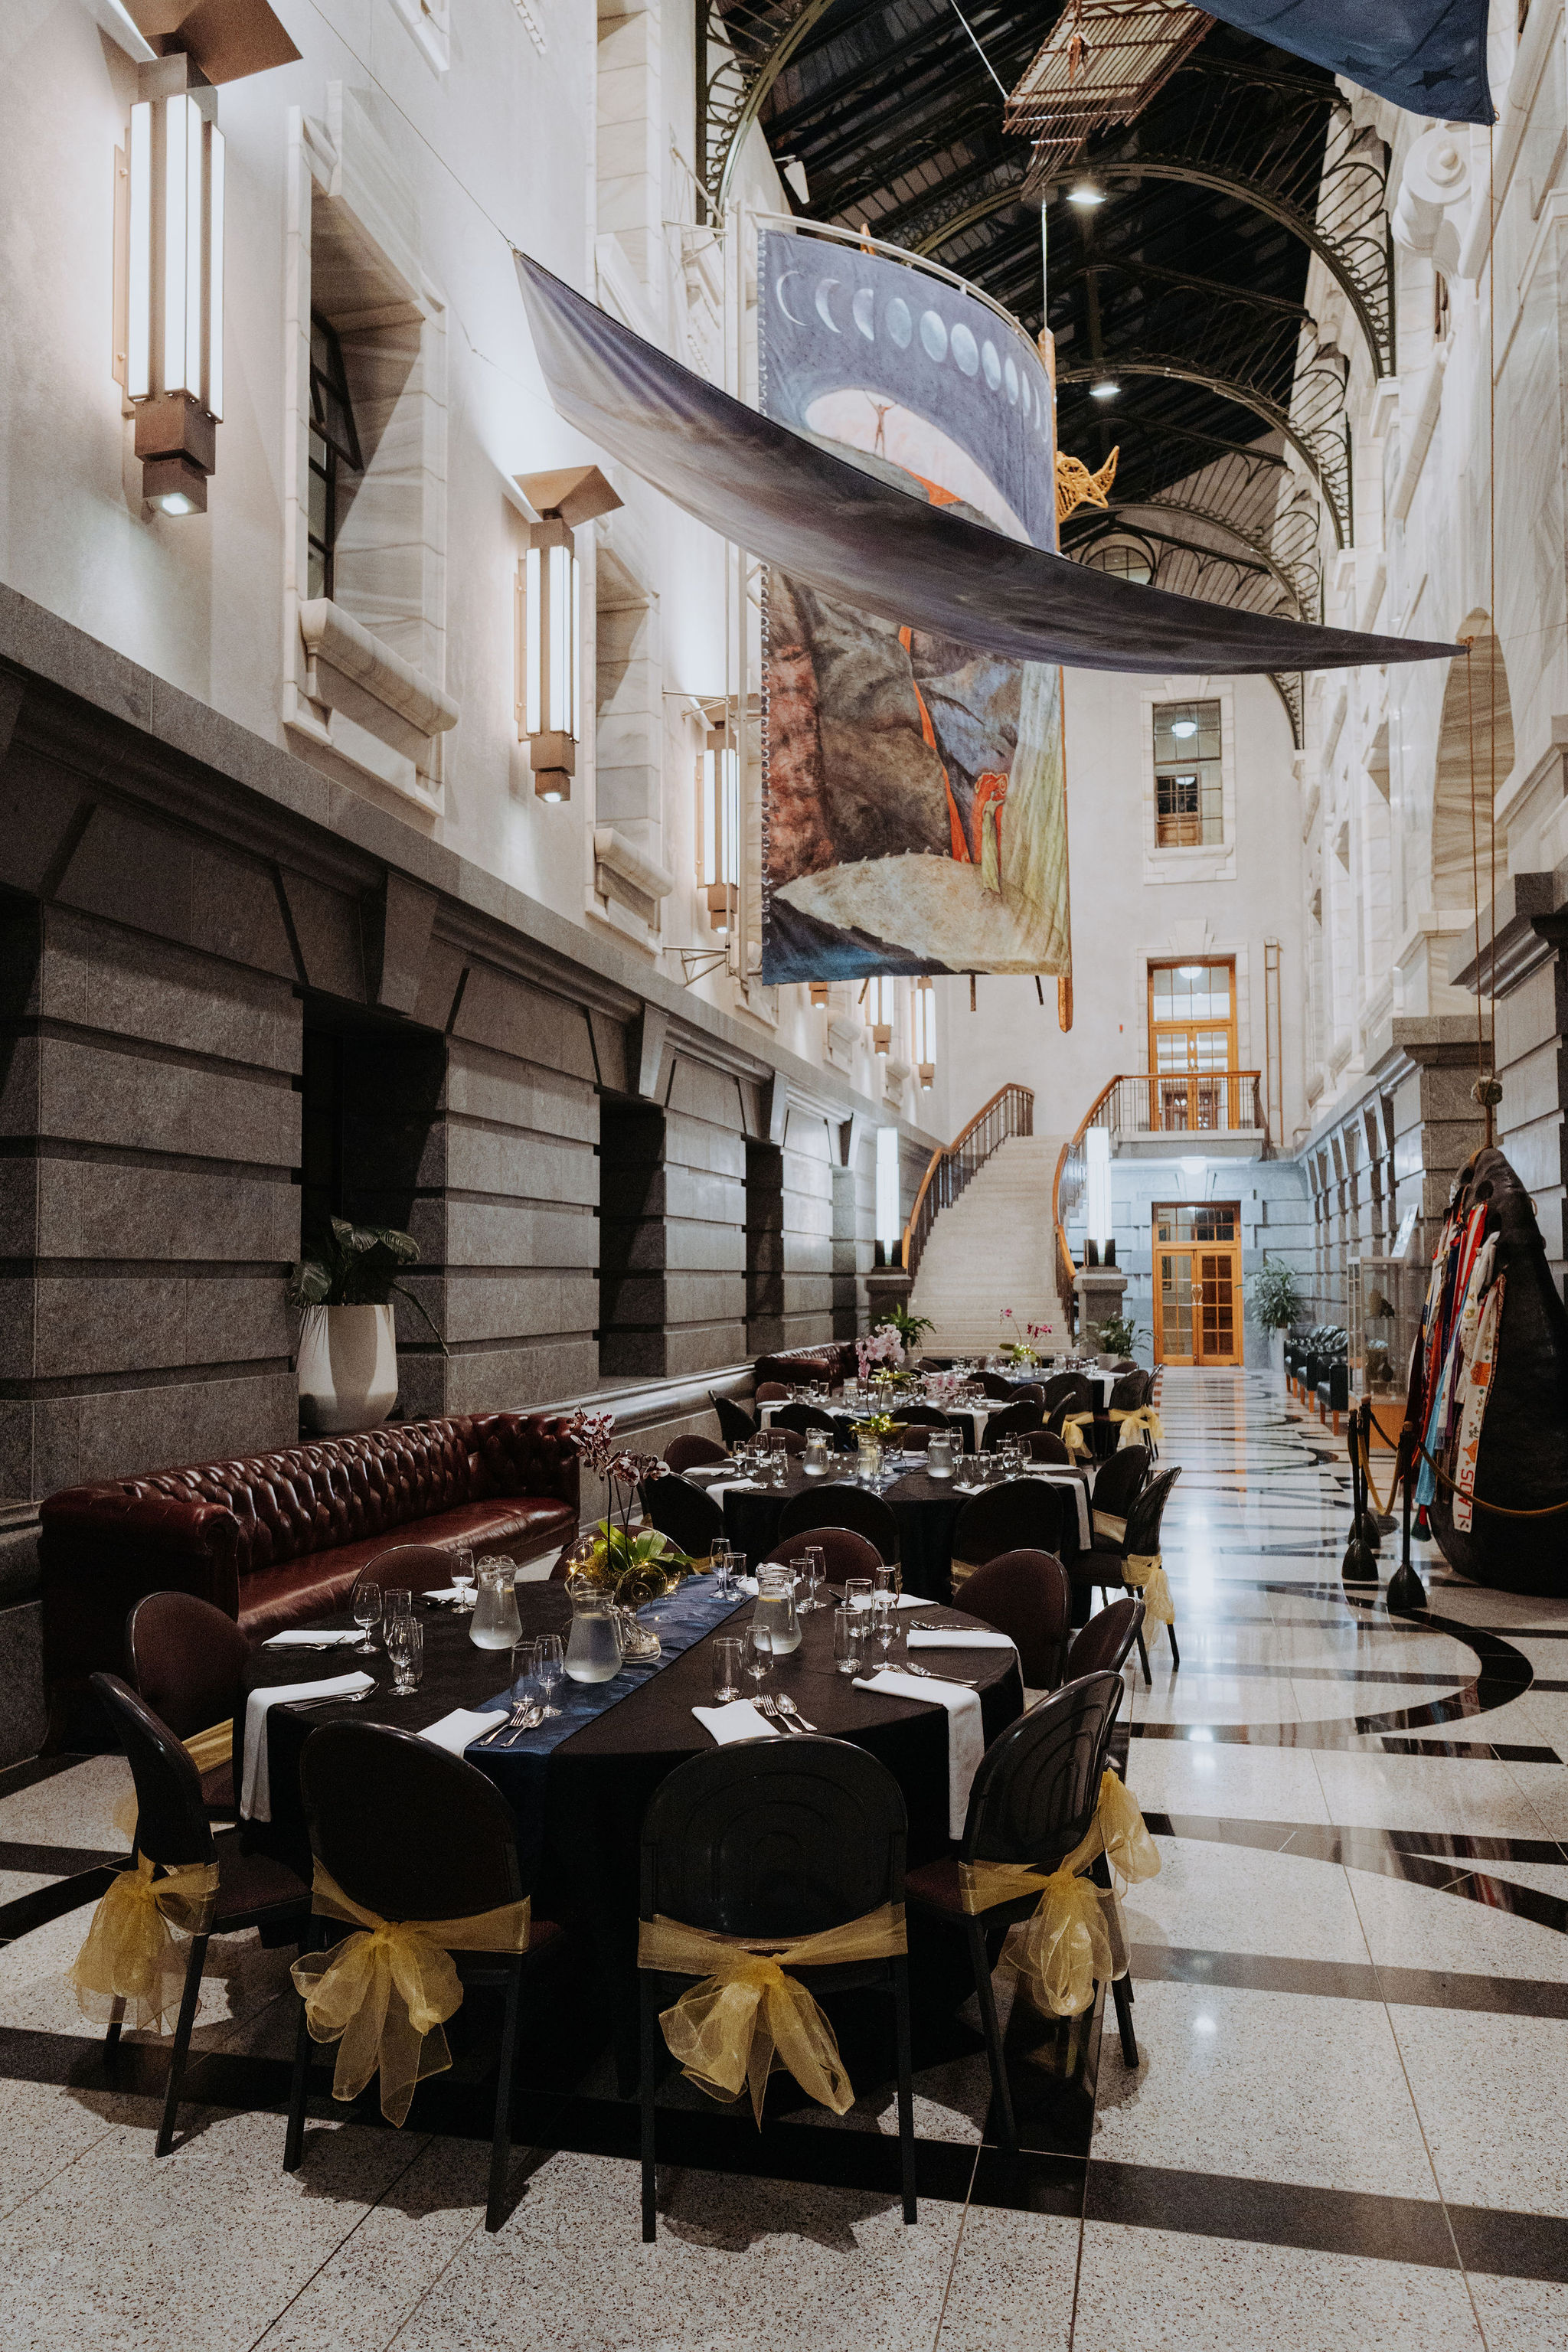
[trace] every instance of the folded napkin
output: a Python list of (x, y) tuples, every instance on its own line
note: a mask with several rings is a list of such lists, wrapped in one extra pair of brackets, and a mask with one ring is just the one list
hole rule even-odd
[(266, 1822), (270, 1821), (269, 1768), (267, 1716), (272, 1706), (337, 1695), (345, 1695), (374, 1686), (374, 1676), (358, 1671), (323, 1680), (258, 1688), (250, 1691), (246, 1706), (240, 1811), (244, 1817)]
[(855, 1687), (924, 1704), (942, 1706), (948, 1712), (949, 1836), (961, 1838), (965, 1823), (970, 1789), (984, 1753), (984, 1739), (979, 1695), (959, 1685), (910, 1675), (885, 1668), (868, 1678), (856, 1678)]
[(472, 1599), (475, 1594), (476, 1587), (470, 1584), (466, 1590), (454, 1586), (428, 1591), (421, 1597), (431, 1601), (455, 1601), (462, 1598)]
[(935, 1631), (911, 1631), (907, 1637), (907, 1647), (956, 1649), (992, 1649), (1013, 1650), (1016, 1646), (1010, 1638), (998, 1632), (952, 1628)]
[(420, 1732), (420, 1738), (455, 1755), (461, 1756), (469, 1743), (483, 1733), (495, 1730), (507, 1717), (509, 1710), (504, 1707), (487, 1711), (457, 1708)]
[(285, 1631), (269, 1638), (263, 1646), (344, 1647), (357, 1643), (364, 1638), (358, 1627), (343, 1630), (299, 1629)]
[(693, 1706), (692, 1713), (719, 1745), (758, 1738), (773, 1738), (781, 1736), (776, 1726), (767, 1720), (752, 1702), (739, 1699), (719, 1706)]
[(755, 1480), (735, 1480), (731, 1479), (711, 1485), (705, 1489), (711, 1498), (719, 1499), (732, 1491), (750, 1492), (763, 1491)]

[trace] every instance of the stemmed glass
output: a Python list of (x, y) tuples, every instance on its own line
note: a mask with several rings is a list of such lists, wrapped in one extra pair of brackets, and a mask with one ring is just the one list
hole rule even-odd
[(743, 1667), (753, 1686), (753, 1696), (759, 1696), (772, 1666), (772, 1639), (770, 1627), (753, 1619), (747, 1628), (743, 1654)]
[(806, 1598), (797, 1603), (798, 1611), (808, 1612), (818, 1610), (825, 1605), (818, 1597), (826, 1571), (826, 1556), (823, 1548), (810, 1547), (803, 1550), (801, 1557), (801, 1571), (807, 1587)]
[(373, 1652), (372, 1630), (380, 1623), (382, 1613), (382, 1593), (380, 1586), (371, 1578), (363, 1578), (355, 1586), (351, 1597), (351, 1609), (355, 1622), (362, 1631), (362, 1641), (353, 1646), (356, 1654), (368, 1654)]
[(424, 1628), (409, 1610), (396, 1613), (387, 1622), (384, 1633), (385, 1648), (394, 1667), (393, 1696), (410, 1696), (417, 1691), (422, 1675), (424, 1659)]
[(727, 1538), (721, 1537), (713, 1539), (710, 1546), (710, 1561), (715, 1594), (721, 1598), (729, 1597), (731, 1590), (731, 1548)]
[(873, 1635), (881, 1652), (881, 1664), (884, 1671), (890, 1665), (890, 1654), (899, 1631), (896, 1596), (890, 1586), (878, 1591), (873, 1599)]
[(453, 1556), (452, 1583), (456, 1595), (456, 1609), (458, 1613), (467, 1613), (473, 1609), (476, 1576), (474, 1550), (469, 1544), (458, 1547)]
[(555, 1694), (560, 1688), (564, 1675), (564, 1656), (560, 1633), (546, 1633), (538, 1637), (535, 1646), (534, 1671), (542, 1702), (541, 1712), (542, 1720), (558, 1717), (562, 1710), (553, 1704)]

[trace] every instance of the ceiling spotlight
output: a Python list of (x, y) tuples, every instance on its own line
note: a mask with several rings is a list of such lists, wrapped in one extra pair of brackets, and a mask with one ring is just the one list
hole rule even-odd
[(1082, 181), (1068, 192), (1068, 202), (1082, 207), (1096, 207), (1106, 200), (1104, 192), (1089, 181)]
[(1203, 966), (1195, 964), (1184, 964), (1177, 967), (1178, 977), (1189, 982), (1194, 981), (1202, 976)]
[(1196, 721), (1189, 718), (1173, 721), (1170, 731), (1174, 738), (1184, 740), (1194, 736), (1198, 730)]
[(1098, 400), (1106, 400), (1119, 395), (1121, 389), (1120, 383), (1110, 378), (1105, 378), (1090, 384), (1089, 388), (1090, 396)]

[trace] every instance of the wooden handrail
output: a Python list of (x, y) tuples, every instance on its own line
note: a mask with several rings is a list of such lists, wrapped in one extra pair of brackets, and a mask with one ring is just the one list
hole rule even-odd
[[(1010, 1135), (1033, 1135), (1034, 1090), (1012, 1082), (1001, 1087), (968, 1123), (952, 1144), (936, 1149), (928, 1163), (903, 1233), (901, 1247), (904, 1268), (912, 1277), (926, 1238), (939, 1208), (957, 1198), (974, 1171)], [(999, 1130), (972, 1152), (969, 1148), (983, 1129), (994, 1118)], [(958, 1182), (944, 1188), (938, 1181), (956, 1162), (962, 1171)], [(941, 1202), (931, 1197), (933, 1185), (948, 1193)]]

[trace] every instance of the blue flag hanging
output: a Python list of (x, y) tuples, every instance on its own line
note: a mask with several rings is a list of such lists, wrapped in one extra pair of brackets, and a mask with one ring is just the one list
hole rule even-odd
[(1203, 0), (1209, 14), (1236, 27), (1321, 65), (1419, 116), (1489, 125), (1495, 119), (1486, 68), (1488, 0), (1376, 0), (1369, 6), (1366, 0)]

